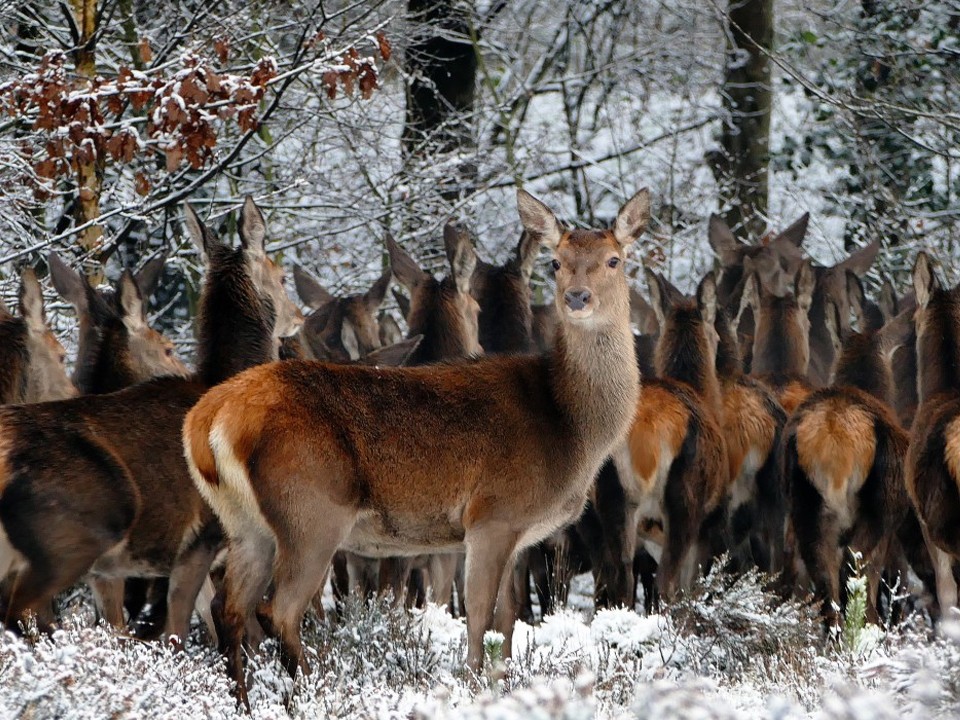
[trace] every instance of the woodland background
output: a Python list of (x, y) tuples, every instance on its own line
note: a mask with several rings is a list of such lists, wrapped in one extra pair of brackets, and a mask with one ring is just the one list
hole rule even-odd
[[(47, 251), (55, 249), (99, 281), (164, 250), (173, 256), (156, 305), (162, 323), (186, 348), (193, 340), (188, 322), (197, 293), (199, 260), (182, 233), (180, 202), (188, 198), (211, 222), (233, 229), (230, 211), (250, 192), (267, 214), (272, 249), (318, 274), (333, 292), (367, 286), (382, 270), (384, 233), (390, 231), (427, 266), (442, 272), (439, 229), (452, 215), (467, 222), (485, 259), (502, 259), (520, 237), (513, 188), (521, 184), (560, 210), (566, 221), (588, 224), (607, 222), (622, 200), (644, 184), (653, 190), (655, 221), (629, 271), (636, 273), (641, 261), (657, 264), (684, 288), (713, 262), (704, 230), (710, 212), (720, 212), (743, 240), (754, 241), (811, 211), (807, 246), (818, 261), (830, 262), (852, 247), (880, 238), (885, 246), (877, 272), (891, 274), (899, 286), (916, 246), (927, 246), (949, 258), (957, 253), (960, 179), (960, 0), (880, 0), (377, 0), (222, 0), (0, 0), (0, 290), (11, 301), (22, 264), (43, 266)], [(551, 292), (537, 273), (538, 300)]]

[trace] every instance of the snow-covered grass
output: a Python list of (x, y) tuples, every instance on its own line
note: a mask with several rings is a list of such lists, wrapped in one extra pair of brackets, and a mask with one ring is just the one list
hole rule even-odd
[[(648, 617), (623, 609), (592, 611), (567, 606), (534, 627), (518, 624), (514, 639), (514, 658), (504, 666), (497, 663), (479, 680), (464, 670), (465, 625), (434, 605), (415, 611), (393, 609), (384, 601), (349, 603), (340, 618), (321, 621), (311, 615), (303, 627), (313, 673), (292, 683), (279, 665), (275, 648), (270, 642), (248, 668), (254, 681), (251, 696), (254, 718), (481, 718), (511, 720), (602, 718), (767, 719), (955, 718), (960, 710), (960, 626), (948, 622), (936, 640), (919, 620), (894, 631), (860, 628), (873, 641), (852, 646), (825, 640), (814, 612), (802, 603), (784, 602), (763, 589), (763, 579), (755, 575), (734, 579), (713, 573), (692, 592), (659, 615)], [(22, 640), (8, 634), (0, 642), (0, 717), (53, 718), (242, 718), (235, 705), (220, 657), (202, 644), (199, 631), (185, 653), (123, 638), (102, 627), (83, 627), (79, 617), (51, 636)]]

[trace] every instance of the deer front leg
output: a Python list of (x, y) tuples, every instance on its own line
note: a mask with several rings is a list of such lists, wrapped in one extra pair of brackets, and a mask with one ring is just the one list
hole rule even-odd
[(486, 630), (490, 628), (494, 619), (494, 608), (508, 562), (518, 541), (518, 534), (504, 523), (486, 522), (469, 528), (465, 534), (466, 556), (465, 602), (466, 606), (468, 644), (467, 667), (476, 674), (480, 672), (483, 660), (483, 640)]

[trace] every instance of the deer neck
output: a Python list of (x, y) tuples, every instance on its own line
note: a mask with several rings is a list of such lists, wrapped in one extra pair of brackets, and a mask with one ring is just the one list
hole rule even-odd
[(600, 328), (591, 328), (564, 322), (558, 328), (552, 355), (552, 383), (555, 400), (582, 452), (589, 457), (592, 451), (598, 453), (601, 459), (627, 434), (634, 418), (640, 391), (640, 377), (636, 361), (633, 337), (627, 322)]

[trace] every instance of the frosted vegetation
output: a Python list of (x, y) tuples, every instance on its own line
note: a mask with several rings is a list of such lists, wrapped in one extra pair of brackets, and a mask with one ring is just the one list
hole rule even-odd
[[(590, 584), (587, 575), (576, 578), (570, 605), (547, 617), (536, 627), (521, 624), (516, 631), (513, 661), (497, 662), (497, 637), (488, 636), (489, 669), (482, 678), (468, 678), (464, 672), (465, 624), (435, 605), (415, 611), (393, 610), (386, 601), (348, 604), (341, 618), (324, 622), (309, 616), (304, 635), (314, 672), (291, 683), (271, 647), (249, 667), (255, 679), (251, 696), (255, 718), (475, 718), (521, 720), (598, 718), (749, 719), (822, 719), (949, 718), (960, 712), (960, 626), (946, 622), (941, 638), (931, 638), (926, 624), (909, 622), (888, 633), (867, 625), (852, 612), (838, 640), (825, 640), (814, 612), (800, 603), (784, 602), (763, 589), (763, 578), (750, 574), (736, 580), (712, 573), (690, 595), (651, 618), (623, 608), (593, 612), (583, 609)], [(20, 640), (8, 634), (0, 644), (0, 713), (5, 717), (239, 718), (219, 654), (207, 646), (198, 626), (187, 651), (177, 654), (162, 645), (125, 639), (102, 627), (89, 627), (89, 608), (80, 603), (72, 620), (52, 636)], [(849, 585), (853, 598), (864, 588), (855, 576)]]

